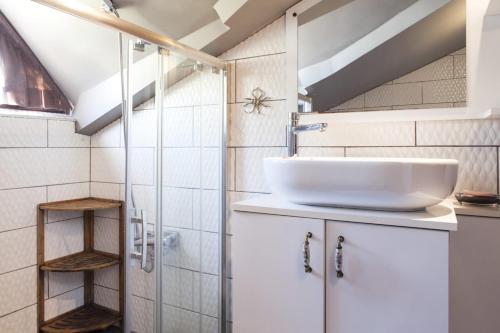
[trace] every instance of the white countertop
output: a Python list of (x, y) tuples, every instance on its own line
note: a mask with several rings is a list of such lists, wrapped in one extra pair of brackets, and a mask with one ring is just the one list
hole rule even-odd
[(239, 202), (232, 204), (232, 209), (238, 211), (278, 215), (321, 219), (396, 226), (439, 230), (452, 231), (457, 230), (457, 221), (453, 202), (449, 200), (444, 201), (438, 205), (427, 208), (425, 211), (407, 212), (399, 212), (377, 211), (354, 209), (323, 207), (294, 204), (287, 201), (276, 195), (263, 195), (255, 198)]

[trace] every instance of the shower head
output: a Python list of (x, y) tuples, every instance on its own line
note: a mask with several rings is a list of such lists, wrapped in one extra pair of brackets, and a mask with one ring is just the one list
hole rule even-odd
[(102, 9), (106, 12), (114, 15), (118, 18), (120, 17), (114, 5), (112, 0), (101, 0), (101, 5)]

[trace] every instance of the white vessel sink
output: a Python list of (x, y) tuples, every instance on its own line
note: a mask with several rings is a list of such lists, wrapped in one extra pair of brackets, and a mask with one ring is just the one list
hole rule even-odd
[(396, 158), (315, 158), (293, 157), (291, 158), (265, 158), (264, 163), (265, 173), (272, 192), (282, 196), (289, 201), (300, 204), (370, 209), (402, 211), (420, 210), (440, 202), (452, 193), (457, 180), (458, 161), (449, 159), (418, 159)]

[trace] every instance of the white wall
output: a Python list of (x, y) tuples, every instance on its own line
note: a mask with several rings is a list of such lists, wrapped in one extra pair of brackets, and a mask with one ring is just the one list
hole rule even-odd
[[(37, 333), (37, 225), (37, 204), (49, 201), (63, 200), (88, 196), (90, 191), (90, 138), (74, 133), (74, 122), (67, 121), (0, 116), (0, 210), (2, 218), (0, 222), (0, 251), (1, 255), (0, 268), (0, 332), (11, 333), (18, 332)], [(63, 213), (51, 212), (46, 221), (46, 260), (83, 250), (83, 219), (80, 213)], [(55, 316), (72, 308), (83, 304), (83, 273), (64, 274), (58, 273), (49, 273), (45, 290), (45, 309), (47, 318)]]

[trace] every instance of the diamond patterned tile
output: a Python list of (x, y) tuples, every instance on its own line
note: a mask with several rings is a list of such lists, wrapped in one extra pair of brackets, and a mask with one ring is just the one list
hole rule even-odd
[(133, 184), (148, 185), (154, 185), (156, 160), (155, 162), (155, 148), (132, 148), (131, 150), (130, 157), (133, 162), (131, 168), (131, 179)]
[(199, 271), (201, 266), (200, 249), (201, 245), (200, 238), (201, 236), (199, 231), (193, 230), (174, 228), (168, 227), (166, 230), (177, 232), (179, 237), (177, 246), (164, 253), (164, 263), (170, 266), (192, 270)]
[(118, 254), (119, 250), (118, 234), (119, 226), (118, 220), (99, 217), (96, 216), (94, 226), (94, 248), (98, 250), (111, 253)]
[(33, 188), (29, 188), (9, 190), (4, 190), (0, 191), (0, 215), (2, 218), (0, 221), (0, 232), (36, 225), (37, 217), (37, 203), (46, 202), (46, 187), (35, 187)]
[[(422, 102), (422, 83), (403, 83), (405, 84), (382, 85), (370, 91), (365, 94), (365, 107), (374, 107), (398, 105), (421, 104)], [(435, 103), (440, 101), (423, 101), (426, 103)]]
[(298, 155), (300, 156), (309, 157), (344, 157), (344, 148), (322, 147), (300, 147), (298, 151)]
[(98, 285), (112, 289), (118, 290), (119, 286), (119, 265), (114, 266), (103, 269), (98, 270), (94, 272), (94, 283)]
[(193, 141), (194, 129), (193, 109), (192, 105), (187, 107), (183, 107), (165, 108), (163, 112), (163, 129), (162, 133), (163, 137), (163, 147), (188, 147), (194, 145)]
[(0, 303), (0, 316), (2, 316), (37, 302), (37, 270), (36, 266), (32, 266), (25, 269), (19, 270), (1, 275), (0, 276), (0, 299), (2, 300)]
[(269, 108), (263, 108), (261, 113), (246, 113), (242, 104), (233, 104), (229, 106), (230, 118), (230, 132), (229, 145), (238, 147), (245, 146), (286, 146), (286, 128), (288, 121), (288, 114), (285, 101), (268, 102)]
[(214, 274), (218, 274), (219, 266), (219, 235), (216, 233), (202, 232), (201, 239), (201, 271), (207, 273)]
[[(89, 188), (89, 182), (80, 183), (59, 185), (49, 186), (47, 187), (48, 201), (55, 201), (68, 200), (86, 197), (88, 197), (90, 193)], [(48, 211), (47, 218), (49, 223), (59, 221), (71, 219), (80, 217), (84, 216), (82, 212), (64, 212)]]
[(144, 299), (139, 297), (132, 296), (131, 304), (132, 310), (131, 326), (133, 331), (140, 333), (154, 333), (154, 302), (149, 300)]
[(201, 184), (202, 188), (207, 189), (216, 189), (220, 188), (220, 149), (216, 148), (202, 148), (202, 157), (201, 180)]
[[(197, 299), (196, 303), (194, 299), (199, 298), (199, 294), (195, 291), (199, 288), (195, 288), (195, 276), (199, 276), (200, 273), (169, 266), (163, 266), (162, 297), (162, 303), (165, 304), (190, 310), (195, 311), (195, 304), (200, 302)], [(197, 281), (199, 281), (198, 277)]]
[(201, 105), (201, 76), (199, 72), (195, 72), (175, 84), (167, 89), (165, 94), (163, 106), (166, 107), (183, 107), (188, 106)]
[(460, 79), (453, 79), (449, 80), (435, 81), (427, 82), (423, 83), (423, 103), (432, 103), (455, 102), (461, 102), (466, 101), (467, 95), (466, 78), (462, 78)]
[(0, 274), (27, 267), (32, 265), (36, 265), (37, 241), (37, 226), (0, 233)]
[(500, 120), (496, 119), (487, 119), (483, 120), (458, 120), (417, 122), (417, 145), (500, 145)]
[(218, 319), (203, 315), (201, 319), (201, 333), (218, 333)]
[(132, 147), (155, 147), (157, 143), (157, 113), (155, 109), (146, 109), (142, 110), (137, 110), (133, 112), (131, 123), (130, 140)]
[(454, 59), (454, 75), (456, 78), (465, 77), (466, 75), (466, 56), (465, 54), (463, 55), (457, 55), (453, 57)]
[(47, 147), (47, 121), (48, 120), (10, 117), (0, 116), (0, 147), (12, 148), (17, 147)]
[(135, 204), (136, 209), (141, 209), (145, 211), (148, 224), (156, 224), (156, 187), (147, 185), (146, 186), (142, 185), (134, 185), (132, 190), (134, 198)]
[(132, 294), (144, 298), (154, 301), (155, 300), (156, 286), (156, 272), (154, 269), (150, 274), (141, 269), (137, 261), (137, 264), (132, 267)]
[(83, 251), (83, 218), (79, 218), (75, 219), (47, 224), (45, 227), (45, 260), (49, 260), (81, 251)]
[(163, 148), (163, 185), (175, 187), (184, 187), (195, 188), (200, 187), (201, 182), (200, 169), (200, 161), (201, 153), (199, 148)]
[(217, 190), (201, 190), (201, 212), (200, 216), (201, 220), (201, 227), (203, 231), (218, 232), (219, 230), (219, 215), (220, 192)]
[(164, 305), (163, 308), (162, 325), (162, 329), (164, 333), (196, 333), (200, 332), (201, 317), (199, 313), (197, 313), (178, 308), (167, 305)]
[(201, 105), (220, 105), (222, 101), (223, 94), (222, 90), (222, 86), (221, 75), (218, 73), (212, 73), (211, 69), (207, 65), (203, 70), (201, 74)]
[(0, 331), (4, 333), (37, 333), (37, 308), (35, 304), (31, 306), (23, 309), (6, 316), (0, 318)]
[(456, 190), (462, 190), (466, 189), (471, 190), (484, 191), (497, 193), (497, 159), (496, 148), (488, 147), (407, 147), (393, 148), (387, 147), (385, 148), (347, 148), (347, 156), (372, 157), (406, 157), (429, 158), (446, 158), (457, 159), (459, 162), (459, 172)]
[(286, 148), (276, 148), (264, 147), (262, 148), (240, 148), (236, 149), (236, 190), (239, 191), (256, 192), (267, 193), (270, 191), (265, 178), (263, 167), (263, 159), (269, 157), (286, 156)]
[(48, 285), (49, 289), (47, 295), (51, 298), (83, 286), (84, 285), (83, 272), (48, 272)]
[(236, 61), (236, 102), (245, 102), (245, 98), (251, 97), (252, 90), (258, 87), (264, 91), (266, 96), (270, 97), (272, 100), (285, 99), (286, 95), (285, 86), (286, 88), (286, 75), (285, 71), (286, 65), (286, 54), (279, 54), (254, 58), (250, 58)]
[(119, 291), (95, 285), (94, 286), (94, 302), (99, 305), (112, 309), (119, 312)]
[(122, 130), (121, 125), (121, 121), (122, 120), (118, 119), (96, 133), (91, 136), (91, 147), (120, 147), (120, 143)]
[(96, 197), (104, 198), (108, 199), (119, 200), (119, 184), (107, 183), (91, 182), (90, 185), (90, 192), (91, 196)]
[(236, 59), (259, 56), (283, 52), (286, 52), (285, 39), (285, 22), (284, 15), (266, 27), (265, 27), (236, 46), (222, 54), (220, 58), (227, 60), (232, 59)]
[(164, 187), (162, 196), (163, 202), (162, 208), (163, 212), (163, 217), (162, 221), (164, 226), (168, 226), (184, 228), (193, 228), (193, 210), (195, 209), (193, 206), (193, 190), (191, 189)]
[(302, 117), (302, 124), (321, 122), (327, 122), (329, 125), (325, 132), (311, 132), (299, 134), (299, 146), (411, 146), (415, 145), (415, 129), (414, 122), (360, 123), (338, 123), (328, 120), (329, 115), (310, 115), (312, 116)]
[(90, 137), (88, 136), (75, 133), (75, 122), (70, 121), (48, 120), (48, 147), (90, 147)]
[[(82, 148), (7, 148), (0, 150), (0, 163), (2, 166), (2, 176), (0, 179), (0, 189), (27, 187), (67, 183), (84, 182), (89, 180), (89, 167), (90, 149)], [(37, 164), (37, 168), (32, 167)]]
[(206, 274), (201, 274), (201, 310), (202, 314), (208, 315), (214, 317), (218, 317), (218, 288), (219, 280), (218, 276), (214, 275)]
[(421, 82), (424, 81), (430, 81), (448, 79), (452, 79), (454, 75), (454, 61), (453, 56), (446, 56), (428, 65), (414, 71), (398, 79), (394, 80), (394, 83)]
[(195, 139), (198, 138), (195, 142), (195, 145), (199, 145), (201, 140), (201, 145), (205, 147), (219, 147), (221, 143), (221, 138), (222, 110), (220, 105), (210, 105), (206, 106), (202, 106), (201, 108), (195, 108), (195, 128), (201, 132), (199, 134), (195, 133)]
[(125, 177), (125, 150), (122, 148), (93, 148), (91, 151), (91, 181), (117, 183), (124, 183)]
[(57, 316), (61, 314), (69, 311), (83, 305), (84, 303), (84, 287), (65, 293), (49, 299), (45, 301), (45, 320), (48, 320)]
[(47, 175), (47, 184), (62, 184), (84, 182), (88, 182), (90, 173), (90, 148), (48, 148), (45, 153), (46, 162), (42, 160), (45, 164)]

